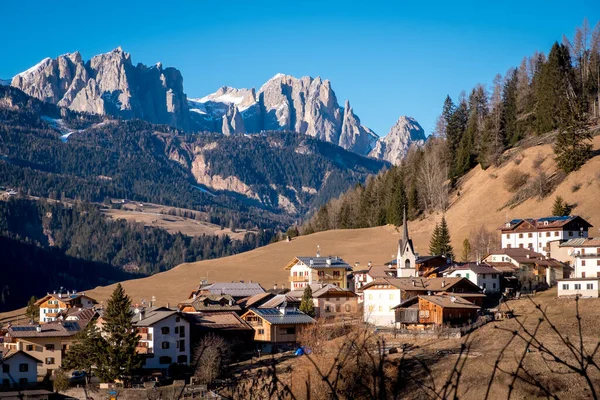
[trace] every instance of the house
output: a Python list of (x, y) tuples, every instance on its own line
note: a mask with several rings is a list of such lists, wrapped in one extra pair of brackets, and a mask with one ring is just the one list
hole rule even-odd
[(313, 299), (315, 314), (315, 318), (339, 318), (355, 316), (358, 311), (358, 296), (352, 291), (343, 289), (334, 285), (327, 285), (317, 290), (313, 291)]
[(574, 269), (573, 274), (573, 278), (600, 277), (600, 238), (575, 238), (558, 244), (558, 248), (563, 251), (558, 254), (566, 253), (566, 261)]
[(502, 248), (522, 248), (529, 249), (538, 253), (543, 253), (546, 257), (551, 257), (549, 242), (558, 240), (563, 241), (575, 238), (587, 238), (589, 229), (592, 225), (579, 216), (552, 216), (554, 217), (537, 218), (515, 219), (505, 223), (504, 225), (498, 228), (501, 232), (501, 236)]
[(35, 305), (39, 307), (39, 322), (43, 323), (55, 321), (58, 317), (59, 313), (71, 308), (82, 309), (88, 309), (93, 307), (98, 302), (83, 293), (72, 292), (68, 291), (64, 292), (61, 290), (45, 296), (36, 301)]
[(457, 326), (471, 323), (477, 320), (478, 314), (480, 307), (465, 299), (457, 295), (445, 294), (440, 295), (420, 295), (407, 300), (394, 307), (395, 313), (395, 321), (401, 328), (416, 329), (428, 329), (440, 326)]
[(478, 263), (467, 263), (463, 264), (457, 264), (444, 271), (443, 275), (446, 277), (464, 277), (468, 279), (483, 290), (486, 293), (499, 293), (501, 290), (501, 272), (486, 264)]
[(445, 278), (379, 278), (368, 284), (363, 289), (363, 317), (365, 322), (379, 326), (389, 326), (395, 324), (395, 313), (393, 307), (406, 300), (421, 295), (450, 293), (459, 295), (463, 298), (480, 306), (486, 296), (479, 287), (464, 277), (449, 277)]
[(80, 320), (76, 321), (56, 321), (38, 325), (22, 325), (8, 326), (3, 345), (5, 349), (13, 351), (23, 351), (36, 359), (43, 361), (43, 364), (37, 368), (37, 373), (42, 376), (48, 374), (61, 367), (63, 357), (75, 340), (75, 336), (86, 327), (90, 320)]
[[(203, 313), (185, 314), (185, 318), (190, 322), (191, 338), (191, 343), (196, 343), (208, 334), (212, 334), (220, 336), (232, 343), (240, 343), (242, 346), (251, 344), (254, 336), (254, 331), (251, 326), (247, 323), (235, 312), (213, 312), (205, 314)], [(192, 356), (194, 352), (192, 348)]]
[(258, 308), (277, 308), (283, 306), (289, 308), (298, 308), (301, 303), (301, 299), (291, 295), (289, 291), (288, 293), (284, 294), (277, 295), (273, 297), (267, 301), (259, 305), (258, 304)]
[(151, 308), (135, 308), (133, 319), (133, 325), (137, 332), (140, 339), (136, 351), (144, 356), (143, 369), (167, 369), (172, 363), (188, 364), (191, 358), (190, 327), (189, 321), (177, 310), (164, 307), (155, 307)]
[(4, 352), (0, 351), (0, 381), (2, 389), (20, 388), (24, 388), (37, 383), (37, 372), (38, 364), (42, 364), (42, 361), (27, 353), (21, 350), (10, 350), (6, 349)]
[(596, 277), (591, 277), (587, 278), (578, 278), (562, 279), (557, 282), (558, 292), (558, 297), (580, 296), (583, 297), (598, 298), (600, 291), (600, 278)]
[(263, 351), (270, 352), (282, 348), (289, 348), (296, 344), (298, 336), (302, 330), (309, 325), (315, 323), (314, 319), (296, 309), (284, 307), (277, 308), (252, 308), (240, 317), (249, 324), (254, 329), (254, 340), (259, 348)]
[[(487, 264), (497, 269), (500, 269), (499, 263), (509, 263), (516, 267), (513, 271), (518, 280), (520, 287), (524, 287), (530, 290), (534, 289), (540, 286), (551, 286), (555, 284), (557, 280), (563, 277), (564, 264), (556, 260), (547, 257), (526, 248), (504, 248), (488, 255), (483, 259)], [(505, 272), (506, 268), (501, 269)]]
[(215, 312), (221, 312), (228, 311), (241, 312), (241, 307), (236, 302), (232, 296), (227, 294), (210, 294), (197, 296), (194, 294), (192, 298), (179, 303), (178, 306), (179, 311), (186, 313), (196, 313), (200, 312), (204, 313)]
[(236, 301), (257, 294), (266, 292), (258, 283), (256, 283), (251, 281), (247, 282), (242, 281), (238, 282), (216, 282), (211, 284), (204, 281), (202, 281), (199, 287), (190, 294), (189, 299), (193, 299), (196, 296), (213, 294), (214, 295), (229, 295)]
[(237, 303), (244, 311), (250, 308), (257, 307), (276, 296), (276, 293), (272, 292), (266, 292), (262, 293), (256, 294), (255, 295), (247, 297), (237, 301)]
[(320, 257), (318, 251), (316, 257), (295, 257), (286, 265), (285, 269), (290, 271), (291, 290), (302, 289), (308, 285), (318, 283), (329, 284), (333, 284), (344, 289), (348, 289), (348, 272), (352, 271), (352, 267), (339, 257), (334, 256), (324, 257)]

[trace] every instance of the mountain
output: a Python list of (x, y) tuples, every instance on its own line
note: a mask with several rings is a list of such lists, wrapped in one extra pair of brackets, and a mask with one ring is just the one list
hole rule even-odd
[(10, 80), (0, 79), (0, 86), (7, 86), (11, 84)]
[(165, 124), (191, 132), (201, 131), (229, 135), (259, 133), (263, 131), (291, 131), (307, 135), (339, 146), (355, 153), (397, 163), (404, 155), (412, 142), (411, 131), (399, 129), (391, 132), (391, 137), (379, 138), (375, 132), (363, 125), (347, 100), (342, 108), (329, 80), (305, 76), (300, 78), (278, 73), (258, 89), (240, 89), (223, 86), (214, 93), (200, 98), (188, 98), (183, 90), (183, 77), (176, 68), (163, 68), (160, 63), (150, 67), (141, 64), (133, 65), (130, 54), (125, 52), (119, 47), (113, 51), (95, 56), (85, 63), (78, 52), (62, 55), (54, 59), (46, 58), (31, 68), (13, 77), (11, 85), (40, 100), (76, 111), (115, 116), (126, 119), (138, 118), (152, 123)]
[(401, 116), (396, 123), (392, 126), (388, 135), (378, 140), (374, 148), (368, 155), (374, 158), (385, 160), (393, 164), (399, 164), (412, 146), (423, 146), (425, 142), (426, 137), (423, 129), (415, 119), (410, 117)]
[(183, 91), (183, 79), (180, 72), (174, 68), (163, 68), (160, 63), (150, 67), (140, 64), (133, 66), (130, 54), (125, 52), (120, 47), (110, 52), (95, 56), (85, 63), (79, 52), (62, 55), (54, 59), (46, 58), (31, 68), (14, 76), (11, 85), (40, 100), (76, 111), (105, 115), (112, 115), (128, 119), (137, 118), (153, 123), (168, 124), (186, 130), (189, 126), (186, 97)]
[(253, 135), (226, 135), (216, 134), (194, 135), (182, 134), (167, 125), (155, 125), (139, 120), (121, 120), (76, 112), (34, 99), (16, 88), (0, 86), (0, 185), (42, 197), (63, 197), (101, 203), (107, 198), (116, 198), (161, 204), (207, 212), (214, 224), (247, 228), (255, 227), (284, 229), (295, 220), (387, 166), (385, 162), (364, 157), (306, 135), (287, 131), (274, 131)]

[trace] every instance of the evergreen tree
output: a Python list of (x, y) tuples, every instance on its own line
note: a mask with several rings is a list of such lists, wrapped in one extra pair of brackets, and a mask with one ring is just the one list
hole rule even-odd
[(430, 240), (429, 249), (429, 253), (432, 255), (438, 255), (440, 254), (439, 245), (439, 238), (440, 232), (439, 225), (437, 222), (432, 233)]
[(554, 146), (555, 160), (559, 169), (567, 173), (577, 170), (592, 156), (592, 134), (583, 123), (574, 123), (573, 125), (563, 128), (559, 128), (559, 132), (556, 138)]
[(33, 296), (32, 296), (28, 302), (26, 310), (26, 315), (29, 320), (34, 322), (38, 320), (39, 318), (39, 306), (35, 304), (38, 301), (37, 297)]
[(434, 231), (430, 240), (430, 246), (429, 248), (431, 255), (441, 255), (450, 259), (454, 259), (453, 249), (450, 243), (450, 235), (449, 231), (445, 217), (442, 217), (440, 224), (436, 224)]
[(472, 250), (470, 242), (468, 238), (465, 238), (463, 242), (462, 256), (461, 259), (462, 262), (469, 262), (471, 259)]
[(311, 285), (307, 285), (304, 291), (299, 308), (299, 310), (312, 317), (316, 316), (315, 315), (313, 299), (312, 294), (312, 290), (310, 286)]
[(108, 300), (107, 305), (102, 317), (104, 321), (103, 325), (104, 345), (98, 356), (98, 373), (101, 379), (108, 382), (112, 382), (116, 379), (131, 375), (132, 370), (142, 367), (142, 358), (137, 354), (136, 350), (139, 340), (137, 333), (134, 328), (132, 319), (134, 314), (131, 308), (131, 299), (125, 293), (123, 288), (119, 282), (113, 292), (111, 298)]
[(502, 136), (506, 138), (509, 146), (516, 144), (521, 138), (517, 128), (517, 114), (518, 110), (517, 99), (518, 79), (517, 70), (513, 69), (508, 72), (503, 89), (500, 128), (502, 132)]
[(566, 216), (570, 215), (572, 210), (572, 206), (566, 203), (561, 196), (557, 196), (553, 204), (552, 213), (553, 216)]
[(88, 383), (91, 376), (93, 366), (100, 365), (102, 352), (107, 344), (96, 327), (93, 322), (87, 325), (87, 327), (76, 336), (77, 342), (70, 347), (63, 361), (63, 368), (70, 370), (77, 370), (86, 372), (86, 383)]

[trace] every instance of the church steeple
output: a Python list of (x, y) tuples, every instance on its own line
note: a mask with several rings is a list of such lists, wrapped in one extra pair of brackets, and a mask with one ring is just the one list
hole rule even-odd
[(403, 217), (403, 243), (405, 244), (407, 243), (409, 239), (407, 221), (406, 206), (404, 206)]

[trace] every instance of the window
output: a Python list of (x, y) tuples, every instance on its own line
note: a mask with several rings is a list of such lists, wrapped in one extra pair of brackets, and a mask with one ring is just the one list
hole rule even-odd
[(378, 306), (378, 311), (381, 312), (383, 311), (383, 307), (382, 306)]
[(10, 387), (10, 380), (8, 379), (3, 379), (2, 384), (5, 387)]
[(586, 286), (587, 291), (588, 290), (592, 290), (593, 289), (593, 285), (592, 283), (588, 283)]
[(528, 246), (529, 249), (532, 249), (533, 248), (533, 244), (531, 243), (529, 243)]
[(509, 244), (508, 243), (507, 248), (512, 248), (512, 246), (513, 245)]
[(19, 372), (28, 372), (28, 369), (29, 365), (25, 363), (21, 363), (20, 365), (19, 363)]
[(574, 284), (574, 289), (577, 290), (581, 290), (581, 284)]
[(46, 344), (45, 347), (46, 351), (54, 351), (55, 349), (55, 348), (54, 344)]
[(470, 278), (470, 274), (468, 273), (466, 273), (466, 278), (469, 279)]
[(345, 307), (345, 311), (347, 312), (351, 312), (351, 306), (348, 304), (346, 304)]
[(486, 279), (486, 274), (482, 274), (482, 279)]
[(394, 300), (394, 293), (390, 293), (389, 296), (389, 300)]
[(600, 266), (600, 260), (597, 260), (597, 266)]
[(181, 318), (180, 317), (176, 317), (176, 322), (180, 322)]
[(520, 243), (519, 246), (519, 248), (523, 248), (524, 247), (522, 243)]
[(581, 255), (585, 255), (585, 248), (582, 248), (581, 251)]
[(170, 330), (169, 327), (162, 327), (161, 329), (161, 333), (164, 335), (169, 334)]
[(179, 328), (177, 325), (174, 330), (174, 333), (177, 334), (179, 333)]
[(179, 337), (185, 337), (185, 326), (180, 326), (179, 329)]
[(569, 237), (572, 237), (573, 236), (573, 232), (571, 231), (569, 231), (568, 234)]
[(509, 239), (510, 238), (510, 234), (506, 234), (506, 238)]
[(600, 272), (597, 272), (597, 277), (600, 277)]
[(369, 293), (368, 296), (368, 300), (373, 300), (373, 297), (371, 293)]
[(585, 260), (581, 260), (581, 266), (585, 266), (586, 265), (586, 261)]
[(462, 274), (458, 273), (457, 272), (456, 277), (461, 277), (461, 275)]
[(179, 355), (177, 358), (177, 362), (181, 364), (187, 364), (187, 356), (185, 355)]
[(482, 285), (483, 289), (486, 289), (486, 283), (483, 283)]
[(518, 237), (520, 238), (523, 238), (523, 234), (521, 233), (520, 232)]
[(331, 312), (331, 307), (328, 305), (326, 305), (325, 308), (325, 312)]
[(33, 345), (27, 345), (25, 346), (26, 350), (27, 351), (33, 351)]
[(335, 311), (339, 313), (341, 310), (341, 305), (337, 304), (335, 306)]
[(528, 238), (532, 238), (533, 237), (532, 233), (528, 233)]
[(562, 288), (563, 290), (567, 290), (569, 289), (569, 285), (567, 284), (562, 284)]
[(581, 275), (582, 278), (585, 278), (585, 272), (582, 272)]
[(340, 271), (333, 271), (333, 277), (335, 278), (339, 278), (340, 276)]
[(179, 340), (179, 350), (180, 352), (184, 352), (185, 350), (185, 340)]
[(496, 283), (493, 283), (493, 289), (497, 288), (496, 287)]
[(159, 359), (159, 363), (161, 364), (165, 364), (169, 365), (172, 364), (172, 358), (168, 356), (161, 356)]
[(47, 357), (45, 360), (45, 364), (48, 365), (53, 365), (55, 363), (55, 359), (52, 357)]
[(2, 372), (5, 373), (10, 373), (10, 365), (6, 364), (2, 364)]
[(166, 341), (163, 341), (161, 344), (162, 349), (169, 349), (170, 345), (170, 343)]
[(497, 279), (497, 274), (492, 274), (492, 279)]
[(263, 335), (264, 333), (264, 329), (258, 329), (258, 333), (259, 335)]
[(284, 334), (292, 335), (296, 333), (295, 328), (296, 327), (292, 327), (290, 328), (284, 328)]
[(551, 236), (551, 232), (546, 232), (546, 237), (550, 237)]

